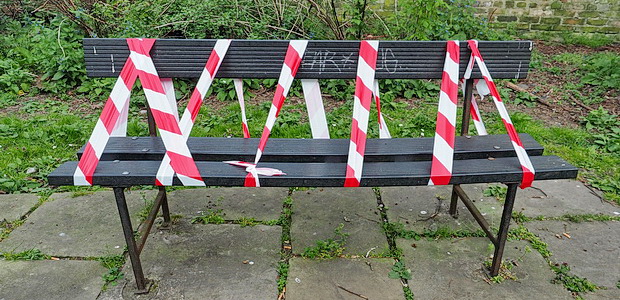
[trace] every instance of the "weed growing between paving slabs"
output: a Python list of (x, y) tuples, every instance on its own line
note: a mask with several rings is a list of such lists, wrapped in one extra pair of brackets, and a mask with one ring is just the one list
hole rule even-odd
[(0, 258), (7, 261), (29, 261), (52, 260), (56, 261), (61, 260), (75, 260), (98, 261), (104, 268), (108, 269), (107, 273), (102, 275), (102, 279), (104, 282), (103, 291), (110, 285), (116, 285), (118, 280), (123, 278), (122, 267), (126, 261), (125, 254), (120, 255), (99, 257), (55, 257), (44, 253), (38, 249), (33, 248), (20, 252), (10, 252), (0, 253)]
[(389, 249), (389, 254), (395, 261), (391, 271), (389, 272), (388, 277), (395, 279), (400, 279), (402, 286), (404, 295), (407, 300), (414, 300), (414, 295), (408, 284), (408, 280), (412, 279), (411, 270), (407, 268), (402, 259), (402, 249), (398, 248), (396, 244), (396, 238), (398, 237), (390, 224), (394, 224), (395, 223), (390, 223), (386, 213), (387, 209), (382, 200), (380, 188), (373, 188), (373, 190), (377, 199), (377, 205), (381, 219), (381, 225), (386, 235)]
[(27, 217), (39, 207), (48, 200), (52, 193), (39, 193), (41, 194), (37, 203), (32, 207), (20, 218), (16, 220), (8, 221), (0, 221), (0, 242), (7, 238), (11, 232), (20, 226), (24, 224)]
[(103, 288), (104, 292), (110, 285), (116, 285), (118, 280), (124, 278), (124, 273), (122, 272), (122, 268), (126, 261), (125, 255), (119, 255), (115, 256), (106, 256), (93, 259), (101, 262), (102, 266), (108, 269), (108, 272), (101, 276), (105, 283)]
[(286, 292), (286, 286), (288, 278), (289, 265), (289, 261), (292, 256), (291, 235), (291, 226), (292, 222), (293, 206), (292, 194), (296, 188), (290, 188), (288, 192), (288, 196), (284, 199), (281, 213), (278, 221), (282, 231), (281, 240), (282, 249), (280, 250), (281, 256), (278, 265), (277, 273), (278, 299), (283, 299)]
[[(509, 231), (508, 236), (509, 239), (515, 239), (526, 240), (540, 253), (556, 276), (551, 282), (557, 284), (562, 284), (568, 290), (578, 299), (582, 299), (579, 293), (588, 292), (592, 292), (599, 288), (599, 287), (585, 279), (570, 273), (570, 266), (566, 263), (555, 263), (551, 261), (550, 257), (552, 254), (548, 248), (548, 245), (537, 236), (528, 230), (526, 227), (519, 223), (518, 227)], [(591, 215), (584, 215), (584, 219), (588, 219)], [(575, 216), (572, 216), (573, 218), (580, 219)]]
[(339, 226), (334, 229), (334, 238), (330, 238), (325, 240), (317, 240), (315, 246), (305, 248), (301, 255), (302, 257), (312, 259), (331, 259), (336, 258), (342, 256), (345, 249), (346, 238), (350, 235), (343, 232), (344, 224), (340, 222)]
[(543, 215), (532, 217), (525, 216), (522, 212), (513, 212), (512, 218), (518, 223), (523, 223), (535, 221), (566, 221), (575, 223), (590, 222), (595, 222), (599, 221), (603, 222), (610, 221), (620, 221), (620, 216), (613, 216), (601, 214), (580, 214), (582, 215), (566, 214), (561, 216), (555, 217), (548, 217)]

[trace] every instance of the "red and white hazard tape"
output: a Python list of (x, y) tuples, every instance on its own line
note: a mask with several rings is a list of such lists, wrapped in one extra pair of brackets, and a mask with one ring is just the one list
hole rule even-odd
[(441, 84), (439, 102), (439, 107), (437, 117), (433, 151), (433, 157), (431, 166), (430, 179), (427, 185), (445, 185), (449, 184), (452, 174), (454, 151), (455, 131), (458, 91), (458, 84), (460, 53), (459, 41), (448, 41), (445, 61)]
[[(138, 75), (138, 74), (131, 56), (126, 62), (115, 84), (100, 116), (87, 143), (82, 156), (74, 173), (74, 185), (93, 185), (92, 177), (98, 164), (104, 149), (109, 139), (113, 132), (118, 134), (119, 130), (124, 132), (122, 125), (117, 125), (121, 116), (127, 116), (128, 108), (128, 104), (132, 88)], [(145, 48), (152, 46), (152, 43), (145, 45)]]
[(377, 110), (378, 121), (379, 125), (379, 130), (380, 138), (382, 139), (387, 138), (391, 138), (391, 135), (389, 131), (383, 115), (381, 111), (380, 98), (379, 85), (378, 80), (375, 79), (373, 85), (373, 93)]
[[(193, 127), (196, 118), (199, 112), (205, 96), (212, 83), (215, 76), (225, 56), (231, 41), (228, 39), (222, 39), (217, 41), (209, 57), (201, 75), (186, 107), (179, 123), (183, 138), (183, 142), (186, 142)], [(170, 158), (167, 154), (163, 159), (157, 174), (156, 185), (172, 186), (174, 171), (170, 163)], [(172, 100), (176, 103), (176, 100)]]
[(241, 79), (233, 79), (234, 84), (240, 107), (242, 120), (242, 125), (243, 137), (246, 138), (250, 138), (250, 134), (246, 116), (245, 108), (245, 104), (243, 88), (243, 80)]
[(170, 159), (170, 164), (183, 185), (200, 186), (205, 185), (189, 150), (174, 111), (170, 104), (167, 96), (149, 53), (155, 39), (128, 39), (128, 43), (130, 51), (130, 56), (135, 65), (149, 105), (154, 119), (166, 150), (166, 154)]
[(301, 82), (308, 114), (313, 139), (328, 139), (330, 138), (328, 125), (318, 79), (302, 79)]
[[(481, 116), (475, 96), (472, 95), (471, 101), (471, 105), (470, 114), (474, 123), (478, 135), (487, 135), (487, 132)], [(486, 95), (491, 94), (484, 80), (474, 79), (474, 85), (479, 96), (481, 103)], [(475, 63), (475, 59), (473, 55), (471, 55), (469, 60), (464, 74), (464, 78), (461, 80), (462, 90), (465, 95), (465, 80), (470, 79)], [(476, 44), (477, 46), (477, 41), (474, 41)]]
[(189, 150), (181, 135), (177, 117), (169, 101), (169, 96), (156, 71), (149, 53), (155, 41), (154, 39), (126, 39), (130, 50), (130, 55), (126, 62), (88, 142), (84, 153), (74, 174), (74, 185), (92, 185), (92, 177), (104, 149), (112, 133), (123, 135), (126, 128), (126, 118), (131, 88), (134, 84), (137, 77), (140, 78), (149, 105), (165, 146), (167, 155), (171, 157), (171, 164), (173, 168), (179, 175), (181, 182), (186, 185), (204, 185), (204, 184)]
[(350, 141), (345, 181), (344, 187), (356, 187), (360, 186), (365, 150), (370, 107), (372, 99), (379, 41), (371, 40), (373, 41), (361, 41), (360, 46), (357, 70), (356, 84)]
[(522, 168), (523, 172), (523, 175), (520, 187), (525, 188), (530, 186), (534, 179), (535, 171), (519, 137), (506, 109), (501, 99), (496, 86), (482, 58), (477, 45), (477, 41), (471, 40), (467, 42), (474, 58), (479, 67), (485, 82), (490, 91), (491, 95), (503, 121)]
[[(247, 174), (245, 182), (245, 187), (259, 187), (260, 184), (258, 176), (259, 174), (256, 167), (263, 153), (273, 127), (282, 107), (295, 76), (300, 65), (308, 42), (307, 40), (291, 40), (287, 50), (276, 90), (263, 132), (260, 139), (254, 163), (246, 167)], [(237, 165), (244, 162), (234, 161), (226, 161), (226, 163)], [(278, 173), (278, 170), (273, 170), (274, 174)]]

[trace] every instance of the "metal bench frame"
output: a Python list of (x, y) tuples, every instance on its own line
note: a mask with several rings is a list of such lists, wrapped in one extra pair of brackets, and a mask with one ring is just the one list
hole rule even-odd
[[(461, 130), (455, 151), (455, 169), (449, 213), (456, 218), (458, 199), (462, 201), (495, 247), (490, 276), (496, 276), (499, 272), (517, 189), (521, 178), (520, 168), (509, 171), (498, 169), (496, 174), (478, 174), (459, 174), (457, 164), (462, 163), (508, 166), (518, 164), (508, 138), (500, 136), (466, 137), (469, 128), (471, 100), (474, 80), (482, 77), (476, 66), (471, 79), (466, 80)], [(154, 204), (139, 233), (140, 240), (136, 241), (124, 193), (126, 187), (154, 183), (154, 173), (124, 176), (114, 175), (118, 168), (136, 165), (136, 161), (148, 160), (158, 166), (164, 153), (151, 113), (148, 109), (149, 138), (111, 138), (102, 157), (94, 178), (94, 184), (113, 188), (139, 294), (149, 292), (139, 257), (160, 209), (164, 219), (162, 227), (170, 226), (170, 215), (165, 187), (160, 187)], [(384, 41), (380, 43), (376, 79), (441, 79), (445, 42)], [(223, 78), (278, 78), (288, 41), (233, 40), (217, 76)], [(310, 41), (297, 78), (354, 79), (357, 60), (358, 41)], [(151, 53), (161, 78), (196, 78), (200, 75), (215, 40), (162, 40), (157, 41)], [(229, 186), (243, 186), (244, 170), (228, 166), (232, 175), (225, 178), (206, 172), (217, 163), (207, 162), (200, 166), (201, 160), (218, 161), (229, 159), (249, 160), (256, 148), (257, 139), (246, 139), (222, 141), (217, 138), (190, 138), (188, 144), (208, 185)], [(316, 153), (309, 150), (304, 153), (291, 149), (278, 152), (279, 147), (267, 147), (263, 161), (267, 165), (288, 165), (323, 166), (326, 173), (339, 164), (345, 164), (348, 141), (320, 140), (272, 139), (271, 144), (291, 144), (306, 150), (305, 143), (319, 145)], [(368, 140), (365, 173), (372, 173), (372, 165), (394, 161), (429, 172), (432, 145), (430, 138), (412, 139)], [(505, 42), (480, 42), (479, 47), (494, 78), (526, 78), (533, 44), (528, 41), (509, 41)], [(87, 74), (91, 77), (117, 77), (129, 53), (124, 39), (84, 39), (84, 46)], [(508, 186), (498, 233), (494, 234), (488, 223), (459, 184), (502, 182)], [(524, 145), (537, 168), (536, 179), (575, 178), (578, 170), (558, 157), (542, 156), (543, 148), (528, 135), (523, 135)], [(341, 186), (345, 176), (343, 171), (342, 178), (319, 179), (293, 174), (277, 178), (261, 177), (261, 186)], [(362, 178), (362, 186), (413, 185), (425, 185), (430, 174), (419, 174), (400, 178), (385, 176), (381, 172)], [(73, 185), (72, 176), (77, 162), (67, 162), (49, 175), (50, 185)], [(405, 153), (387, 155), (382, 152), (381, 143), (413, 145), (428, 144)], [(478, 151), (468, 146), (480, 142), (492, 147)], [(470, 54), (465, 42), (461, 42), (461, 57), (468, 58)], [(468, 59), (461, 59), (461, 79)], [(149, 151), (141, 151), (147, 144)], [(232, 147), (231, 142), (242, 146)], [(345, 147), (335, 147), (339, 143)], [(216, 147), (223, 142), (224, 146)]]

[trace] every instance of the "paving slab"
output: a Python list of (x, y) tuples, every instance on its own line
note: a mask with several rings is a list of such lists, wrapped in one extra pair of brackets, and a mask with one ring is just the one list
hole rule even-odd
[(594, 292), (584, 293), (580, 293), (580, 296), (585, 299), (590, 300), (616, 300), (620, 298), (620, 289), (618, 288), (609, 288), (611, 289), (603, 290), (598, 290)]
[(492, 247), (489, 247), (489, 240), (485, 238), (466, 238), (464, 239), (444, 239), (436, 241), (423, 240), (417, 241), (399, 239), (396, 244), (403, 249), (403, 260), (406, 266), (411, 269), (413, 278), (409, 281), (409, 285), (416, 299), (545, 299), (573, 299), (569, 292), (561, 285), (553, 284), (550, 281), (554, 276), (547, 263), (537, 251), (527, 251), (528, 243), (524, 241), (507, 241), (503, 260), (514, 260), (519, 264), (512, 269), (513, 274), (517, 277), (516, 281), (508, 279), (499, 284), (494, 283), (490, 284), (484, 280), (486, 275), (483, 269), (483, 262), (492, 255)]
[(371, 188), (318, 188), (294, 192), (292, 196), (293, 200), (293, 210), (291, 230), (293, 252), (299, 254), (303, 252), (305, 248), (315, 246), (317, 240), (323, 240), (337, 238), (333, 232), (340, 224), (344, 225), (342, 232), (347, 234), (344, 254), (365, 254), (375, 247), (377, 252), (388, 248), (387, 239), (381, 227), (381, 219), (377, 207), (376, 196)]
[(191, 217), (207, 214), (209, 210), (212, 211), (222, 210), (221, 213), (226, 220), (237, 220), (243, 217), (252, 218), (261, 221), (274, 220), (279, 218), (282, 209), (283, 201), (288, 195), (288, 188), (242, 188), (234, 187), (232, 188), (216, 188), (179, 190), (170, 192), (168, 196), (171, 214), (180, 214), (184, 216)]
[[(447, 227), (452, 229), (475, 230), (480, 228), (476, 221), (460, 200), (458, 206), (458, 218), (454, 218), (448, 213), (449, 209), (452, 190), (452, 186), (415, 186), (413, 187), (387, 187), (381, 188), (381, 198), (387, 208), (387, 217), (390, 222), (399, 222), (404, 224), (405, 229), (421, 232), (425, 230), (435, 230), (442, 227)], [(489, 185), (483, 184), (460, 185), (492, 227), (498, 227), (500, 223), (503, 205), (493, 197), (483, 197), (483, 192)]]
[(65, 260), (55, 261), (51, 260), (37, 261), (0, 261), (0, 299), (6, 300), (33, 299), (61, 300), (70, 299), (96, 299), (104, 283), (101, 277), (108, 271), (97, 261), (79, 261)]
[(530, 189), (518, 190), (514, 211), (520, 211), (525, 215), (529, 217), (543, 216), (552, 217), (561, 216), (567, 214), (602, 214), (615, 216), (620, 215), (620, 207), (609, 203), (602, 200), (582, 183), (575, 180), (546, 180), (542, 181), (535, 181)]
[[(35, 248), (49, 255), (64, 257), (90, 257), (122, 254), (125, 244), (123, 233), (114, 196), (112, 191), (101, 191), (91, 194), (72, 198), (72, 193), (61, 193), (52, 195), (49, 200), (36, 209), (27, 219), (25, 223), (13, 231), (8, 238), (0, 243), (0, 252), (20, 252)], [(156, 191), (134, 191), (126, 194), (126, 198), (129, 210), (132, 215), (132, 224), (136, 229), (139, 224), (137, 214), (145, 205), (145, 199), (153, 199)]]
[[(552, 254), (551, 261), (559, 263), (564, 262), (568, 263), (573, 274), (586, 278), (594, 284), (611, 289), (617, 289), (616, 285), (620, 280), (620, 222), (592, 222), (576, 223), (557, 221), (540, 221), (536, 222), (526, 223), (526, 227), (547, 243)], [(569, 235), (570, 239), (563, 235), (565, 233)]]
[(368, 299), (404, 299), (403, 289), (400, 280), (388, 278), (388, 274), (394, 263), (394, 259), (345, 259), (341, 258), (328, 260), (317, 260), (301, 258), (293, 258), (288, 261), (290, 262), (286, 292), (286, 300), (309, 299), (343, 299), (358, 300), (362, 298), (350, 292), (356, 293), (364, 296)]
[(0, 195), (0, 223), (5, 222), (9, 222), (13, 221), (18, 220), (23, 216), (33, 207), (38, 203), (39, 197), (33, 194), (9, 194), (5, 195)]
[(268, 226), (240, 227), (239, 225), (227, 224), (216, 225), (190, 224), (188, 219), (183, 219), (169, 231), (156, 231), (151, 233), (141, 256), (145, 276), (154, 283), (150, 293), (145, 295), (135, 295), (136, 285), (129, 261), (124, 268), (125, 277), (117, 286), (109, 287), (98, 299), (275, 299), (277, 295), (277, 265), (280, 258), (281, 241), (281, 228), (277, 226)]

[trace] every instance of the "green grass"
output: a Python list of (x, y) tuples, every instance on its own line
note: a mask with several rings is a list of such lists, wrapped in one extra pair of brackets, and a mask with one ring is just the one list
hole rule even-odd
[(8, 252), (0, 254), (0, 258), (1, 257), (5, 260), (9, 261), (24, 260), (44, 260), (49, 259), (52, 257), (50, 256), (42, 253), (39, 249), (33, 249), (35, 248), (16, 253), (12, 252)]
[[(580, 168), (579, 178), (594, 186), (603, 190), (605, 199), (615, 202), (620, 205), (620, 153), (602, 152), (593, 145), (594, 136), (583, 128), (576, 128), (551, 127), (533, 119), (527, 115), (518, 112), (511, 115), (513, 121), (518, 131), (532, 135), (535, 139), (545, 147), (545, 155), (556, 155), (562, 157), (575, 166)], [(485, 120), (489, 133), (500, 133), (505, 132), (497, 114), (492, 113)]]
[[(0, 190), (11, 193), (22, 192), (39, 192), (47, 189), (46, 178), (50, 171), (66, 160), (74, 159), (76, 150), (86, 141), (96, 120), (96, 115), (84, 117), (61, 105), (43, 101), (44, 104), (29, 104), (34, 113), (21, 116), (0, 115), (0, 145), (4, 155), (0, 156)], [(524, 114), (517, 112), (511, 115), (518, 131), (530, 134), (546, 148), (546, 153), (560, 156), (581, 169), (579, 178), (604, 191), (606, 199), (620, 204), (620, 153), (606, 152), (593, 145), (594, 134), (585, 129), (550, 127)], [(436, 112), (436, 99), (416, 100), (414, 108), (408, 103), (387, 98), (381, 106), (393, 137), (408, 137), (433, 136)], [(242, 136), (238, 103), (231, 103), (218, 111), (203, 106), (191, 135), (198, 136)], [(287, 104), (283, 108), (271, 137), (281, 137), (311, 138), (305, 106), (301, 104)], [(348, 138), (350, 131), (352, 100), (342, 101), (326, 114), (332, 138)], [(251, 134), (255, 137), (260, 136), (270, 104), (267, 100), (259, 105), (248, 106), (247, 112)], [(134, 105), (130, 113), (129, 135), (146, 135), (146, 126), (138, 112), (140, 108)], [(504, 128), (497, 113), (483, 115), (490, 133), (505, 133)], [(368, 130), (370, 138), (378, 137), (378, 128), (374, 112), (371, 116)], [(579, 57), (572, 55), (560, 55), (556, 60), (579, 64)], [(65, 187), (61, 190), (77, 191), (88, 190), (83, 188)]]

